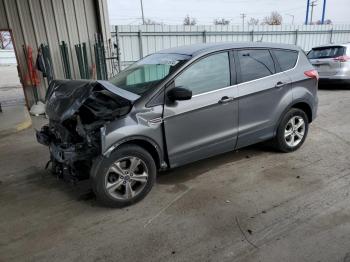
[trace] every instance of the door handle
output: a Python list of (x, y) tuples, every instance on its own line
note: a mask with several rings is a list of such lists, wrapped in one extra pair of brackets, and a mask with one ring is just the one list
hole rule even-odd
[(218, 103), (222, 104), (230, 102), (234, 100), (234, 97), (223, 96), (218, 102)]
[(286, 82), (278, 81), (275, 86), (277, 88), (283, 87), (283, 86), (287, 84)]

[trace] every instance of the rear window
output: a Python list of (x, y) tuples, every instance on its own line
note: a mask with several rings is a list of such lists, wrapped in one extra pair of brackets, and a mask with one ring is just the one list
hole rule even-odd
[(275, 66), (269, 51), (265, 50), (245, 49), (247, 50), (241, 50), (237, 52), (241, 69), (241, 82), (245, 82), (265, 77), (271, 75), (275, 73)]
[(326, 47), (314, 48), (308, 53), (307, 57), (310, 59), (330, 58), (333, 58), (344, 55), (346, 51), (346, 48), (342, 46), (334, 46), (330, 47)]
[(298, 57), (298, 53), (297, 51), (289, 50), (272, 50), (272, 51), (277, 59), (277, 63), (278, 62), (280, 66), (282, 71), (285, 71), (293, 68), (295, 65), (297, 61)]

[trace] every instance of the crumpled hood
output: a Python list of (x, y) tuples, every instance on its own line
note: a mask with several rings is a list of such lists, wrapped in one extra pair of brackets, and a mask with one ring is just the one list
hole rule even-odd
[(53, 80), (50, 84), (47, 91), (46, 96), (46, 113), (51, 120), (62, 122), (67, 119), (74, 115), (84, 103), (87, 99), (92, 98), (93, 100), (93, 94), (95, 90), (105, 89), (123, 99), (127, 101), (132, 105), (140, 96), (117, 87), (107, 81), (99, 81), (77, 80)]

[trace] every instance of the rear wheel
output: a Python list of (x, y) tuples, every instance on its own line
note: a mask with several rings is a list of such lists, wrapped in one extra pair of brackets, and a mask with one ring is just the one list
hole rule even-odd
[(139, 201), (147, 195), (153, 186), (156, 178), (156, 165), (151, 155), (147, 151), (140, 147), (135, 145), (126, 145), (121, 147), (112, 153), (109, 158), (104, 159), (95, 172), (97, 173), (92, 178), (92, 186), (97, 197), (100, 202), (106, 205), (114, 207), (121, 207), (130, 205)]
[(277, 149), (283, 152), (291, 152), (296, 150), (301, 147), (305, 140), (308, 133), (308, 125), (309, 125), (307, 116), (305, 112), (301, 110), (296, 108), (292, 108), (285, 114), (280, 123), (278, 127), (277, 132), (274, 143)]

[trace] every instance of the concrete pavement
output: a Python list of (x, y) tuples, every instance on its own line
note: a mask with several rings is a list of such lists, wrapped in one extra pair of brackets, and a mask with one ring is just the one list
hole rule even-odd
[[(36, 143), (32, 128), (0, 140), (0, 261), (297, 261), (350, 261), (350, 90), (329, 89), (319, 91), (320, 102), (319, 116), (311, 126), (307, 141), (299, 151), (288, 154), (277, 153), (265, 145), (258, 145), (219, 156), (160, 174), (155, 187), (145, 199), (136, 205), (122, 209), (110, 209), (99, 206), (90, 191), (88, 183), (82, 183), (77, 186), (68, 185), (52, 176), (43, 169), (48, 157), (48, 149)], [(34, 126), (38, 126), (46, 120), (35, 119)]]

